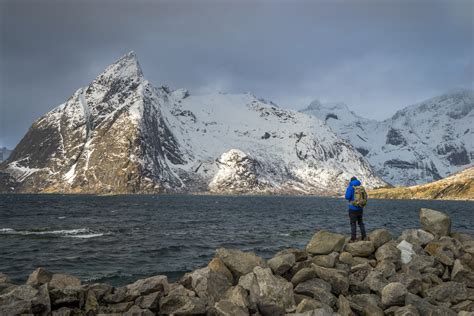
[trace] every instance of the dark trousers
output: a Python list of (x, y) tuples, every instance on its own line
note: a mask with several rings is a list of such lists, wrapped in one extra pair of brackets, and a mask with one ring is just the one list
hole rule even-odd
[(366, 235), (365, 226), (363, 222), (363, 211), (350, 211), (349, 209), (349, 214), (351, 229), (351, 239), (354, 240), (356, 239), (356, 222), (358, 223), (360, 230), (362, 239), (366, 238)]

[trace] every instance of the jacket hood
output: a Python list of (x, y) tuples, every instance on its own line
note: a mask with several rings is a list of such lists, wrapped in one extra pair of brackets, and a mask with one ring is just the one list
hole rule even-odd
[(360, 186), (361, 184), (361, 182), (360, 181), (356, 179), (356, 180), (351, 181), (349, 185), (352, 186)]

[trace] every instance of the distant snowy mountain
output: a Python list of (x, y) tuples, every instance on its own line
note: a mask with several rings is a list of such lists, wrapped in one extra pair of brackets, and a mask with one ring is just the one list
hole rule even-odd
[(0, 148), (0, 162), (1, 162), (7, 159), (11, 153), (11, 150), (5, 147), (1, 147), (3, 148)]
[(338, 194), (343, 191), (348, 179), (354, 175), (360, 177), (369, 188), (386, 184), (376, 176), (367, 162), (351, 145), (337, 136), (319, 119), (299, 112), (286, 110), (249, 94), (214, 94), (202, 96), (193, 96), (183, 89), (173, 91), (166, 87), (155, 88), (144, 78), (135, 55), (130, 53), (109, 67), (88, 86), (77, 90), (67, 101), (37, 120), (15, 149), (9, 159), (0, 166), (0, 190), (19, 192), (151, 193), (170, 192)]
[(325, 121), (337, 134), (351, 143), (359, 152), (363, 154), (375, 169), (378, 175), (388, 182), (395, 185), (415, 185), (435, 181), (474, 164), (474, 93), (470, 90), (457, 90), (405, 108), (399, 111), (392, 117), (384, 121), (370, 120), (359, 116), (348, 108), (345, 104), (322, 104), (316, 101), (300, 112), (315, 116)]

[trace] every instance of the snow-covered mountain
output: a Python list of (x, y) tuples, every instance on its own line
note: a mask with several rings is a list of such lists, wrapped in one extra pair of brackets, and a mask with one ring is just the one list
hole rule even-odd
[(337, 134), (351, 143), (359, 152), (363, 154), (375, 169), (378, 175), (388, 182), (395, 185), (413, 185), (425, 183), (440, 179), (474, 164), (474, 94), (472, 90), (456, 90), (448, 93), (405, 108), (399, 111), (389, 119), (382, 121), (370, 120), (359, 116), (348, 108), (345, 104), (322, 104), (316, 101), (300, 112), (312, 115), (325, 121)]
[(173, 91), (166, 87), (155, 88), (144, 78), (135, 54), (129, 53), (109, 67), (88, 86), (77, 90), (68, 100), (37, 120), (14, 150), (9, 159), (0, 166), (0, 189), (18, 192), (73, 192), (118, 193), (197, 192), (232, 193), (288, 193), (339, 194), (353, 175), (362, 179), (368, 188), (386, 184), (376, 176), (367, 162), (351, 145), (334, 134), (326, 124), (314, 117), (294, 111), (286, 110), (250, 94), (217, 94), (193, 96), (183, 89)]

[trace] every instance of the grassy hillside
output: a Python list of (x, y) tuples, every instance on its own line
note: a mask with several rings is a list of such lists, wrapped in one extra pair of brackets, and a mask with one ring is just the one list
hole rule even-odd
[(474, 167), (470, 167), (462, 171), (440, 180), (426, 184), (407, 187), (382, 188), (373, 190), (368, 192), (370, 198), (404, 199), (434, 199), (457, 200), (474, 200)]

